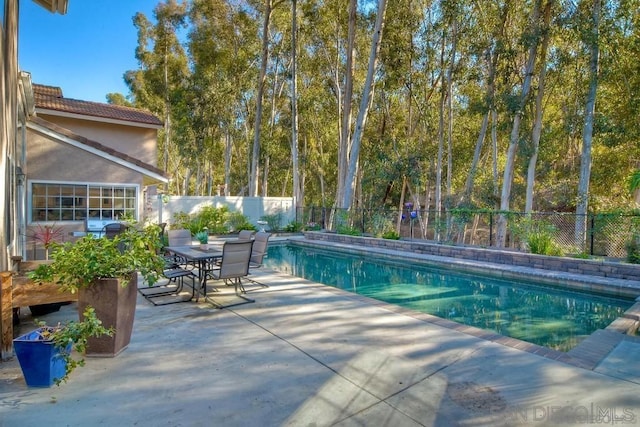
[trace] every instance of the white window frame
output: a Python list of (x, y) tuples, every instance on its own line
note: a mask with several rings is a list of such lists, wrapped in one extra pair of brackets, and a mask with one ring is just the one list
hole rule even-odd
[[(28, 222), (33, 223), (49, 223), (54, 222), (59, 223), (82, 222), (89, 220), (118, 220), (126, 213), (131, 214), (136, 221), (139, 217), (140, 186), (136, 184), (61, 181), (47, 180), (28, 180)], [(66, 194), (54, 191), (50, 196), (48, 190), (44, 195), (34, 196), (34, 185), (43, 185), (49, 188), (55, 186), (74, 186), (73, 191)], [(34, 206), (36, 201), (34, 197), (39, 197), (40, 206)], [(78, 194), (78, 189), (84, 186), (84, 191)], [(80, 216), (76, 214), (85, 210)]]

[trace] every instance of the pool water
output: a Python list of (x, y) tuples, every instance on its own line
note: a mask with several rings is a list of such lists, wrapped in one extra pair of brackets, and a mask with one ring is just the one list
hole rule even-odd
[(467, 274), (428, 266), (414, 265), (402, 260), (395, 262), (384, 259), (376, 260), (348, 253), (288, 245), (270, 245), (265, 262), (265, 266), (282, 272), (386, 302), (480, 328), (561, 351), (568, 351), (597, 329), (603, 329), (620, 316), (634, 303), (630, 300), (617, 299), (541, 286), (525, 281), (517, 283), (496, 278)]

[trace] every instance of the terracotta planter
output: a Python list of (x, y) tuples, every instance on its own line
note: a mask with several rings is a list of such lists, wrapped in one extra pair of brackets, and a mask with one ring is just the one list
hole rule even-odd
[(137, 274), (133, 272), (127, 286), (120, 285), (116, 279), (101, 279), (91, 287), (81, 289), (78, 294), (78, 307), (79, 313), (83, 313), (87, 305), (94, 307), (97, 318), (101, 320), (105, 328), (113, 328), (116, 332), (111, 336), (92, 337), (87, 342), (86, 357), (115, 357), (129, 345), (132, 332), (135, 313), (137, 294)]

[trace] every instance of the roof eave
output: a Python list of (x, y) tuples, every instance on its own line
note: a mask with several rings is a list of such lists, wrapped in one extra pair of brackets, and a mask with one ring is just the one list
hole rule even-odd
[(67, 12), (68, 4), (68, 0), (32, 0), (36, 3), (40, 5), (49, 11), (53, 13), (59, 13), (64, 16)]
[(112, 124), (115, 124), (155, 129), (163, 129), (163, 124), (155, 124), (136, 121), (130, 121), (103, 117), (84, 114), (74, 113), (38, 107), (36, 107), (36, 113), (47, 115), (78, 119), (87, 120)]

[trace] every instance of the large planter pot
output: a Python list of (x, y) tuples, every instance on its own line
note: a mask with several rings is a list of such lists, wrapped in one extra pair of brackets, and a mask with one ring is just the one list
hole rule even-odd
[(78, 296), (78, 305), (79, 313), (83, 313), (87, 306), (92, 306), (95, 310), (97, 318), (101, 320), (104, 328), (113, 328), (114, 334), (110, 336), (93, 337), (88, 340), (85, 354), (89, 357), (114, 357), (126, 348), (130, 342), (134, 320), (137, 295), (137, 274), (133, 272), (126, 286), (119, 284), (117, 279), (101, 279), (89, 287), (80, 289)]
[[(41, 339), (42, 327), (21, 336), (13, 340), (14, 349), (24, 376), (26, 383), (29, 387), (49, 387), (55, 383), (55, 381), (65, 377), (67, 365), (65, 360), (60, 354), (60, 349), (54, 345), (52, 341)], [(71, 352), (71, 344), (68, 345), (67, 352)]]

